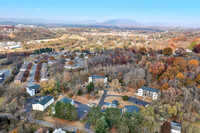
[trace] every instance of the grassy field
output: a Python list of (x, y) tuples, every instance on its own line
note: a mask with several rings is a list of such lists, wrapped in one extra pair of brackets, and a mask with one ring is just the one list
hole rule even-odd
[(25, 57), (27, 58), (23, 58), (24, 63), (25, 62), (29, 62), (34, 60), (36, 58), (32, 57)]
[(0, 106), (3, 104), (4, 98), (2, 97), (0, 97)]

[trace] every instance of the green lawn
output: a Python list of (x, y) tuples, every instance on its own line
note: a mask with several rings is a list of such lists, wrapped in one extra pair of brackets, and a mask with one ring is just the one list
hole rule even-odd
[(4, 98), (2, 97), (0, 97), (0, 106), (3, 104)]

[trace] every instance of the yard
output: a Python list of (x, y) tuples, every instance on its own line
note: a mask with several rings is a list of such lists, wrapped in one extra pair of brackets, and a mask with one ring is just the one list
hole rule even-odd
[[(100, 91), (99, 92), (99, 98), (98, 99), (94, 99), (90, 98), (89, 99), (85, 96), (87, 95), (79, 96), (75, 96), (69, 99), (72, 99), (86, 105), (89, 103), (94, 103), (98, 104), (103, 94), (103, 90), (102, 90)], [(66, 96), (67, 98), (67, 95)]]
[(141, 108), (143, 108), (143, 106), (139, 106), (130, 102), (126, 101), (124, 101), (123, 102), (122, 97), (121, 97), (109, 96), (111, 97), (106, 97), (105, 101), (104, 102), (108, 103), (112, 103), (113, 100), (115, 100), (119, 101), (119, 105), (118, 108), (123, 109), (125, 105), (135, 105)]
[(122, 92), (120, 93), (116, 91), (108, 91), (107, 95), (118, 95), (122, 96), (127, 95), (128, 96), (132, 96), (144, 101), (150, 102), (153, 100), (149, 97), (142, 97), (135, 94), (137, 91), (134, 90), (136, 89), (132, 89), (130, 88), (129, 87), (128, 92)]
[(83, 129), (85, 124), (86, 123), (82, 123), (79, 121), (69, 121), (64, 119), (60, 119), (55, 117), (49, 116), (45, 116), (41, 118), (45, 121), (46, 121), (60, 124), (70, 126), (77, 127), (81, 129)]
[(4, 98), (2, 97), (0, 97), (0, 106), (3, 104)]

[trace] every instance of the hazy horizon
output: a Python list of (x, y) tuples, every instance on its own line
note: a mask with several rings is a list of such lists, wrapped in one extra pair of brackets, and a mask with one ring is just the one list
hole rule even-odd
[(30, 1), (24, 0), (1, 0), (0, 11), (0, 18), (12, 18), (35, 19), (45, 19), (59, 21), (86, 21), (90, 20), (94, 21), (101, 22), (113, 19), (125, 19), (134, 20), (143, 23), (167, 23), (171, 25), (196, 25), (200, 26), (199, 21), (200, 23), (200, 17), (196, 17), (199, 15), (200, 11), (199, 7), (200, 1), (194, 0), (187, 1), (185, 0), (175, 0), (177, 1), (171, 0), (166, 1), (152, 0), (153, 1), (145, 0), (140, 1), (132, 0), (123, 0), (125, 1), (117, 0), (108, 0), (110, 1), (103, 0), (99, 1), (89, 0), (76, 0), (72, 1), (60, 0), (55, 1), (53, 0), (28, 0)]

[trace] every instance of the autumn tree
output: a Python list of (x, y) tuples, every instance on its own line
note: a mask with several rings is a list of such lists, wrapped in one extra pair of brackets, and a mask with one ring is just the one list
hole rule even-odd
[(199, 45), (195, 45), (193, 48), (193, 51), (197, 53), (200, 53), (200, 44), (197, 44)]
[(152, 63), (149, 67), (149, 72), (153, 74), (151, 75), (155, 75), (153, 76), (156, 77), (164, 72), (165, 68), (165, 66), (163, 62), (156, 62)]
[(161, 129), (161, 133), (171, 133), (171, 128), (172, 128), (170, 123), (169, 122), (165, 122), (162, 126)]
[(180, 71), (181, 72), (185, 71), (186, 69), (187, 71), (187, 63), (184, 59), (180, 58), (175, 58), (175, 60), (173, 62), (172, 67), (174, 67)]
[(188, 64), (190, 70), (192, 70), (198, 67), (199, 65), (199, 64), (198, 60), (194, 59), (193, 59), (189, 61)]
[(173, 103), (171, 102), (175, 102), (176, 98), (178, 98), (180, 95), (180, 91), (172, 87), (171, 87), (169, 88), (167, 89), (169, 90), (164, 90), (163, 92), (165, 101)]
[(112, 88), (115, 92), (116, 91), (120, 92), (121, 90), (121, 84), (118, 79), (113, 79), (111, 83), (110, 84), (111, 90)]
[(166, 47), (165, 49), (164, 47), (163, 54), (167, 56), (171, 55), (173, 51), (172, 48), (168, 47)]
[(140, 54), (145, 55), (147, 52), (146, 48), (143, 47), (139, 49)]

